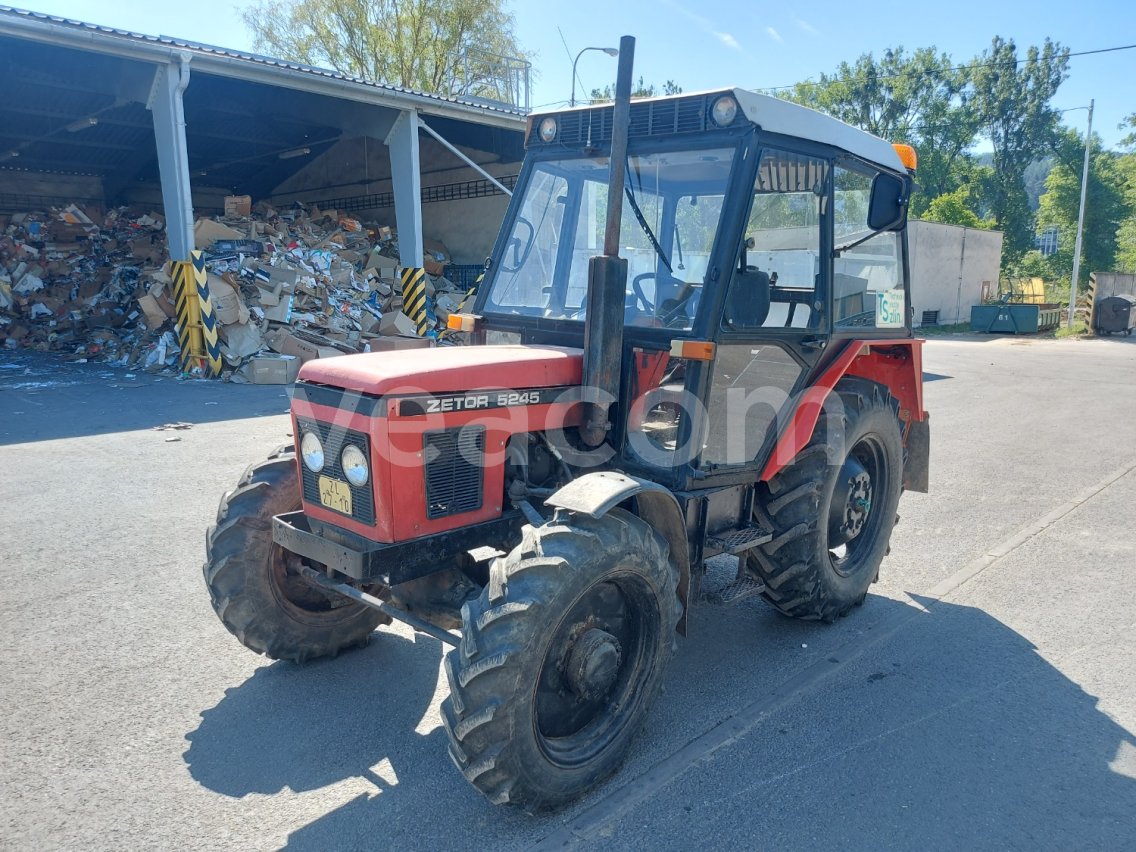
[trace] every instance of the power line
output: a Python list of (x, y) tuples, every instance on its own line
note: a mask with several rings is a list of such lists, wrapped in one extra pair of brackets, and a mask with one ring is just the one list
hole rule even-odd
[[(1011, 61), (1001, 61), (981, 63), (972, 62), (943, 69), (930, 69), (876, 75), (877, 80), (901, 78), (915, 76), (927, 76), (955, 71), (987, 67), (993, 68), (998, 67), (1016, 66), (1031, 61), (1028, 57)], [(1065, 58), (1093, 55), (1127, 50), (1136, 49), (1136, 44), (1066, 53)], [(815, 83), (816, 81), (808, 79), (794, 84), (763, 88), (762, 90), (768, 92), (791, 90), (804, 83)], [(826, 82), (831, 83), (849, 82), (851, 78), (828, 79)]]

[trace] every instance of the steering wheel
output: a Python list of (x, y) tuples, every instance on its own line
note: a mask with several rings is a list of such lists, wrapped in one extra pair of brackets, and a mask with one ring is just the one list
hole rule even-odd
[(632, 282), (632, 289), (637, 303), (642, 306), (643, 313), (653, 313), (655, 308), (654, 304), (649, 301), (644, 292), (641, 284), (642, 280), (649, 278), (656, 278), (656, 272), (649, 271), (635, 276)]

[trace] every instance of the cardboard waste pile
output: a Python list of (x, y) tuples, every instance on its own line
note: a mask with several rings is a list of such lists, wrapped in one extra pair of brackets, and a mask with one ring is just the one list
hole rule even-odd
[[(241, 195), (227, 199), (225, 217), (198, 219), (194, 231), (196, 248), (203, 251), (212, 303), (219, 323), (224, 378), (235, 382), (282, 383), (293, 381), (303, 361), (347, 353), (432, 346), (467, 294), (469, 269), (448, 266), (449, 255), (443, 243), (425, 242), (429, 331), (419, 337), (414, 321), (403, 313), (397, 235), (392, 228), (365, 224), (352, 217), (301, 205), (279, 211)], [(122, 208), (105, 213), (76, 205), (60, 209), (0, 217), (0, 346), (63, 352), (78, 360), (98, 360), (144, 370), (178, 372), (180, 368), (173, 288), (167, 261), (163, 216)]]

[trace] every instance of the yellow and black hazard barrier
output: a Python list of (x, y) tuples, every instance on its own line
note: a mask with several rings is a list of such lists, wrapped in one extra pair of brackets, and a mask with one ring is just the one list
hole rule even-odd
[(404, 268), (401, 275), (403, 299), (403, 312), (415, 323), (417, 331), (420, 336), (426, 336), (429, 329), (429, 324), (426, 307), (426, 283), (425, 270), (421, 268)]
[(218, 338), (218, 323), (210, 298), (204, 261), (202, 251), (192, 251), (189, 260), (172, 262), (171, 275), (174, 285), (179, 348), (183, 373), (198, 369), (205, 375), (215, 377), (221, 374), (220, 344)]

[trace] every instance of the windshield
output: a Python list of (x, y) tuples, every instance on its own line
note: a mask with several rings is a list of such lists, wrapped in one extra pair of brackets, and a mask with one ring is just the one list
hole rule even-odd
[[(625, 316), (628, 324), (689, 330), (699, 302), (720, 217), (734, 155), (733, 147), (630, 155), (628, 159), (620, 237), (620, 255), (629, 262)], [(607, 156), (544, 161), (534, 165), (502, 252), (490, 274), (490, 292), (484, 309), (490, 313), (575, 320), (584, 319), (589, 258), (602, 254), (606, 224), (609, 163)]]

